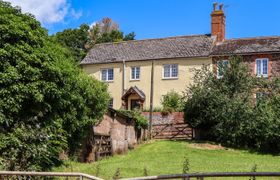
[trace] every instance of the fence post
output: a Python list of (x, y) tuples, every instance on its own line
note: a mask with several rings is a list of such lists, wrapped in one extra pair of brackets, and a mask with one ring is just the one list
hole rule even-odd
[(80, 180), (83, 180), (83, 176), (81, 174), (80, 176)]

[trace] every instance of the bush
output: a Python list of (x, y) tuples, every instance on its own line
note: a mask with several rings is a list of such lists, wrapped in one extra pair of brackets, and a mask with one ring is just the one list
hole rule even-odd
[(116, 110), (120, 113), (134, 120), (135, 120), (135, 126), (137, 129), (146, 128), (147, 128), (148, 124), (148, 120), (143, 116), (139, 110), (124, 110), (120, 109), (122, 110)]
[(168, 112), (170, 111), (177, 112), (175, 111), (179, 112), (183, 110), (183, 97), (178, 93), (173, 90), (169, 92), (165, 95), (163, 95), (163, 97), (161, 101), (161, 103), (163, 107), (163, 111)]
[[(194, 79), (194, 84), (188, 88), (186, 93), (187, 97), (184, 110), (185, 114), (185, 121), (190, 124), (193, 128), (199, 129), (209, 134), (208, 139), (213, 140), (231, 146), (251, 148), (263, 151), (280, 151), (280, 147), (279, 143), (280, 137), (280, 116), (279, 112), (280, 94), (280, 83), (278, 78), (272, 79), (257, 78), (252, 76), (249, 68), (246, 64), (242, 62), (242, 58), (238, 57), (231, 57), (229, 67), (225, 69), (223, 78), (218, 79), (214, 73), (206, 66), (196, 72)], [(259, 99), (256, 104), (253, 100), (253, 93), (257, 90), (261, 92), (265, 92), (269, 94), (264, 98)]]

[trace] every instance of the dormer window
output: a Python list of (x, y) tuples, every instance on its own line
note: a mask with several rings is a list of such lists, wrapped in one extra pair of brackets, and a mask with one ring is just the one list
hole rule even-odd
[(257, 77), (268, 77), (268, 59), (266, 58), (258, 58), (260, 59), (256, 59), (256, 73)]

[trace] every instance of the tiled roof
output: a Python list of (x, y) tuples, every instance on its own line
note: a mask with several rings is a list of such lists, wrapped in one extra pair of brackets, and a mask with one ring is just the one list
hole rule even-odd
[(126, 41), (117, 43), (108, 43), (98, 44), (93, 47), (82, 61), (81, 64), (87, 64), (106, 63), (126, 61), (148, 60), (155, 59), (177, 58), (190, 57), (208, 57), (213, 43), (213, 40), (210, 35), (194, 35), (192, 36), (180, 36), (164, 38), (152, 39), (130, 41)]
[(280, 36), (275, 36), (273, 37), (263, 37), (247, 38), (233, 39), (225, 40), (224, 42), (218, 43), (214, 46), (212, 50), (211, 55), (228, 55), (241, 54), (262, 53), (275, 52), (279, 52), (280, 54)]

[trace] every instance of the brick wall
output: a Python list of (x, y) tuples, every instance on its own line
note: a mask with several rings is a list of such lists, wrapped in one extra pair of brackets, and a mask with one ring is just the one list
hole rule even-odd
[[(269, 59), (268, 74), (269, 77), (278, 76), (280, 75), (280, 55), (279, 53), (276, 53), (272, 54), (262, 54), (244, 55), (242, 57), (244, 62), (248, 64), (251, 70), (252, 74), (252, 75), (256, 75), (256, 59), (259, 58), (267, 58)], [(213, 70), (216, 74), (217, 72), (217, 61), (220, 60), (225, 60), (230, 58), (227, 56), (221, 56), (219, 57), (213, 57)]]
[(137, 138), (135, 128), (135, 122), (131, 120), (128, 120), (124, 118), (117, 115), (112, 117), (112, 116), (107, 113), (108, 114), (105, 114), (103, 119), (98, 125), (94, 127), (94, 133), (102, 134), (106, 134), (110, 135), (112, 142), (112, 150), (113, 154), (126, 152), (129, 148), (133, 148), (137, 143)]
[(113, 154), (118, 154), (125, 153), (128, 149), (132, 149), (139, 142), (146, 139), (146, 130), (143, 129), (139, 130), (135, 128), (135, 121), (132, 120), (119, 114), (114, 110), (110, 110), (103, 116), (103, 120), (100, 123), (93, 127), (93, 131), (85, 140), (81, 149), (79, 153), (79, 161), (84, 162), (89, 162), (96, 161), (104, 157), (109, 156)]
[[(152, 120), (153, 118), (152, 124), (154, 125), (165, 124), (169, 124), (184, 123), (184, 113), (182, 112), (174, 112), (170, 114), (166, 115), (162, 115), (162, 113), (160, 112), (153, 112), (152, 115)], [(148, 120), (149, 118), (149, 112), (144, 112), (142, 113)]]

